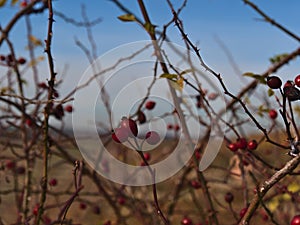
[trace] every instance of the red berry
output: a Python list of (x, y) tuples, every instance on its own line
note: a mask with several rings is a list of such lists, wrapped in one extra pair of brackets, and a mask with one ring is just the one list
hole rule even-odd
[(167, 127), (168, 131), (169, 130), (173, 129), (173, 125), (172, 124), (168, 124)]
[(7, 58), (3, 55), (0, 55), (0, 61), (5, 61), (6, 59)]
[(238, 149), (238, 147), (236, 143), (231, 143), (226, 146), (230, 149), (228, 150), (231, 150), (232, 152), (236, 152)]
[(25, 124), (29, 127), (30, 127), (34, 124), (33, 123), (32, 119), (26, 119)]
[(145, 114), (141, 111), (139, 111), (138, 114), (138, 119), (136, 120), (138, 120), (140, 124), (142, 124), (146, 122), (146, 118)]
[(38, 214), (39, 208), (39, 204), (37, 203), (34, 207), (32, 212), (33, 214), (33, 215), (37, 216)]
[(26, 7), (27, 5), (27, 1), (22, 1), (20, 4), (21, 7)]
[(239, 214), (241, 218), (244, 217), (244, 216), (246, 213), (248, 209), (246, 206), (245, 208), (241, 209), (240, 214)]
[(127, 130), (128, 135), (131, 137), (136, 137), (138, 133), (138, 128), (136, 122), (134, 120), (126, 118), (127, 117), (123, 117), (121, 122), (120, 127), (126, 130)]
[(267, 85), (272, 89), (277, 89), (281, 87), (282, 83), (281, 79), (279, 77), (275, 76), (271, 76), (267, 77)]
[(5, 164), (6, 168), (10, 170), (14, 169), (16, 165), (16, 163), (15, 162), (11, 160), (7, 160)]
[(147, 101), (145, 105), (146, 109), (151, 110), (155, 107), (156, 103), (157, 102), (151, 101)]
[(42, 83), (38, 83), (38, 87), (42, 88), (43, 89), (48, 89), (48, 87), (46, 83), (44, 82), (40, 82)]
[(154, 131), (149, 131), (148, 133), (147, 131), (145, 138), (147, 143), (151, 145), (155, 145), (156, 144), (160, 141), (160, 137), (158, 133)]
[(191, 219), (185, 216), (181, 221), (181, 224), (184, 225), (192, 225), (193, 223)]
[(16, 168), (16, 170), (17, 174), (21, 175), (25, 173), (25, 171), (26, 171), (24, 166), (20, 166)]
[(232, 193), (231, 192), (227, 192), (224, 197), (224, 198), (227, 203), (231, 203), (234, 199), (234, 197)]
[(109, 220), (107, 221), (102, 225), (111, 225), (111, 221)]
[(87, 205), (85, 203), (81, 202), (79, 206), (79, 207), (81, 210), (85, 210), (87, 207)]
[(49, 181), (49, 185), (52, 186), (56, 186), (57, 184), (57, 179), (53, 178)]
[(18, 60), (18, 63), (22, 65), (26, 63), (26, 59), (22, 57), (21, 56)]
[(151, 158), (151, 157), (150, 153), (144, 153), (144, 156), (145, 160), (149, 161)]
[(295, 85), (299, 87), (300, 87), (300, 74), (296, 76), (294, 80)]
[(70, 113), (73, 112), (73, 106), (71, 105), (66, 105), (64, 109), (65, 111)]
[(247, 148), (250, 150), (255, 150), (257, 148), (258, 144), (256, 140), (251, 140), (253, 141), (248, 142)]
[(286, 82), (284, 86), (285, 87), (290, 87), (294, 86), (294, 85), (293, 81), (290, 80), (286, 81)]
[(291, 221), (290, 225), (300, 225), (300, 215), (295, 215)]
[(247, 148), (247, 140), (244, 138), (239, 138), (236, 143), (238, 148), (244, 150)]
[(117, 200), (120, 205), (124, 205), (126, 201), (127, 200), (123, 197), (119, 197)]
[(192, 180), (190, 183), (190, 184), (194, 189), (198, 189), (202, 187), (201, 186), (200, 182), (196, 180)]
[(269, 117), (272, 119), (276, 119), (278, 114), (276, 110), (272, 109), (270, 110), (269, 111)]
[(177, 124), (174, 125), (174, 130), (177, 131), (181, 130), (180, 129), (180, 126)]
[(112, 133), (112, 138), (115, 142), (120, 143), (122, 143), (128, 140), (129, 135), (127, 129), (125, 129), (121, 127), (120, 128), (116, 128), (114, 131), (114, 133)]

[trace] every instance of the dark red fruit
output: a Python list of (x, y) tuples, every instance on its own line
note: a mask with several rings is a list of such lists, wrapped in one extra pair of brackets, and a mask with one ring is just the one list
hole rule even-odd
[(190, 184), (194, 189), (198, 189), (202, 187), (201, 186), (200, 182), (196, 180), (192, 180), (190, 183)]
[(293, 101), (300, 100), (300, 90), (294, 86), (287, 86), (283, 88), (283, 90), (285, 97), (287, 97), (289, 101)]
[(46, 83), (44, 82), (40, 82), (42, 83), (38, 83), (38, 87), (42, 88), (43, 89), (48, 89), (48, 87)]
[(111, 221), (109, 220), (107, 221), (102, 225), (111, 225)]
[(126, 201), (126, 199), (125, 198), (121, 196), (121, 198), (120, 196), (117, 200), (120, 205), (124, 205)]
[(278, 114), (276, 110), (272, 109), (270, 110), (269, 111), (269, 117), (272, 119), (276, 119)]
[(7, 160), (5, 163), (6, 168), (10, 170), (14, 169), (16, 165), (16, 163), (15, 162), (11, 160)]
[(49, 181), (49, 185), (52, 186), (56, 186), (57, 184), (57, 179), (53, 178)]
[(151, 110), (155, 107), (156, 103), (157, 102), (151, 101), (147, 101), (145, 105), (145, 108), (149, 110)]
[(295, 215), (292, 219), (290, 225), (300, 225), (300, 215)]
[(193, 224), (192, 220), (188, 217), (185, 216), (181, 221), (181, 224), (184, 225), (192, 225)]
[(145, 160), (149, 161), (151, 158), (151, 157), (150, 153), (144, 153), (144, 156)]
[(230, 149), (228, 150), (231, 150), (232, 152), (236, 152), (238, 149), (238, 147), (236, 143), (231, 143), (226, 146)]
[(136, 122), (134, 120), (126, 118), (127, 117), (123, 117), (120, 124), (120, 127), (126, 130), (127, 130), (128, 135), (131, 137), (136, 137), (138, 133), (138, 128)]
[(138, 119), (136, 120), (138, 120), (140, 124), (142, 124), (146, 122), (146, 118), (145, 114), (141, 111), (139, 111), (138, 114)]
[(0, 55), (0, 61), (5, 61), (6, 59), (7, 58), (3, 55)]
[(255, 150), (257, 148), (258, 144), (256, 140), (251, 140), (253, 141), (249, 141), (247, 147), (249, 150)]
[(27, 6), (27, 1), (22, 1), (20, 4), (20, 6), (24, 8), (25, 7)]
[(34, 207), (32, 212), (33, 214), (33, 215), (37, 216), (38, 214), (39, 208), (39, 204), (37, 203)]
[(21, 56), (18, 60), (18, 63), (22, 65), (26, 63), (26, 59), (22, 57)]
[(154, 131), (149, 131), (148, 133), (147, 131), (145, 138), (147, 143), (151, 145), (155, 145), (156, 144), (160, 141), (160, 137), (158, 133)]
[(25, 172), (26, 171), (24, 166), (20, 166), (16, 168), (16, 173), (20, 175), (24, 174)]
[(296, 76), (294, 80), (295, 85), (299, 87), (300, 87), (300, 74)]
[(284, 86), (285, 87), (289, 87), (294, 86), (294, 85), (293, 81), (290, 80), (286, 81), (286, 82)]
[(224, 198), (227, 203), (231, 203), (234, 199), (234, 197), (232, 193), (231, 192), (227, 192), (224, 197)]
[(64, 110), (62, 104), (58, 104), (55, 108), (53, 113), (54, 113), (55, 118), (59, 120), (63, 120), (62, 119), (64, 115)]
[(112, 138), (115, 142), (120, 143), (122, 143), (128, 140), (129, 135), (127, 129), (120, 127), (121, 128), (116, 128), (112, 134)]
[(244, 138), (239, 138), (236, 143), (238, 148), (244, 150), (247, 148), (247, 140)]
[(177, 131), (181, 130), (180, 129), (180, 126), (177, 124), (174, 125), (174, 130)]
[(25, 123), (28, 127), (30, 127), (34, 124), (33, 123), (32, 119), (27, 119), (26, 118)]
[(82, 210), (85, 210), (87, 207), (86, 203), (82, 202), (79, 204), (79, 208)]
[(241, 219), (243, 216), (244, 218), (244, 216), (246, 213), (248, 209), (247, 207), (243, 208), (242, 208), (239, 214)]
[(73, 106), (71, 105), (66, 105), (64, 109), (65, 111), (70, 113), (73, 112)]
[(275, 76), (271, 76), (267, 77), (267, 85), (272, 89), (277, 89), (281, 87), (282, 83), (281, 79), (279, 77)]
[(172, 124), (168, 124), (167, 127), (168, 131), (169, 130), (173, 129), (173, 125)]

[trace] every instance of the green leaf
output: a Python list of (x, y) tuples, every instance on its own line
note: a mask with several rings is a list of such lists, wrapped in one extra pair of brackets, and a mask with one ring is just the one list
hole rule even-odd
[(251, 72), (247, 72), (242, 75), (244, 76), (251, 77), (255, 79), (262, 84), (266, 84), (266, 82), (265, 77), (258, 74), (255, 74)]
[(8, 1), (4, 0), (0, 0), (0, 7), (3, 7), (6, 3)]
[(136, 21), (136, 19), (134, 15), (130, 14), (123, 14), (125, 15), (118, 16), (118, 19), (124, 22), (131, 22)]
[(177, 74), (172, 74), (162, 73), (164, 74), (160, 75), (160, 78), (166, 78), (170, 80), (175, 81), (177, 80), (178, 76)]
[(268, 92), (268, 96), (270, 97), (274, 95), (274, 91), (271, 89), (269, 89)]

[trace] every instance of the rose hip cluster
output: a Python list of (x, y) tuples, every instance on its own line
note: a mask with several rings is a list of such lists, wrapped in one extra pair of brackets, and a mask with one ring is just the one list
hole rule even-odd
[[(115, 142), (119, 143), (123, 143), (129, 140), (129, 138), (136, 138), (138, 134), (138, 128), (137, 124), (135, 120), (129, 118), (123, 117), (118, 128), (115, 128), (113, 133), (112, 134), (112, 138)], [(160, 140), (160, 138), (159, 134), (155, 131), (148, 131), (145, 136), (145, 140), (148, 144), (153, 145), (157, 144)]]
[[(294, 81), (289, 80), (287, 81), (286, 82), (283, 87), (283, 93), (286, 98), (290, 101), (293, 101), (300, 100), (300, 89), (299, 91), (300, 85), (300, 74), (295, 77)], [(268, 77), (267, 78), (267, 85), (272, 89), (280, 89), (282, 85), (282, 83), (281, 79), (277, 76), (270, 76)]]
[(11, 67), (9, 66), (14, 66), (15, 64), (16, 63), (20, 65), (24, 65), (26, 63), (26, 59), (23, 57), (17, 58), (19, 59), (14, 59), (13, 55), (9, 54), (8, 55), (4, 56), (6, 55), (0, 55), (0, 62), (6, 64), (4, 65)]
[(248, 149), (249, 150), (255, 150), (257, 148), (258, 144), (256, 140), (254, 140), (254, 139), (248, 142), (246, 139), (246, 138), (241, 137), (243, 138), (240, 138), (235, 142), (230, 143), (226, 146), (233, 152), (235, 152), (239, 150), (239, 149), (244, 150)]

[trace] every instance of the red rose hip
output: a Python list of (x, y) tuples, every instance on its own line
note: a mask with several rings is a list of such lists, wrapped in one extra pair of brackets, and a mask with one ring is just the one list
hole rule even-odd
[(292, 219), (290, 225), (300, 225), (300, 215), (295, 215)]
[(253, 141), (249, 141), (247, 147), (249, 150), (255, 150), (257, 148), (258, 144), (256, 140), (251, 140)]
[(281, 87), (282, 83), (281, 79), (279, 77), (275, 76), (271, 76), (267, 77), (267, 85), (272, 89), (279, 89)]
[(300, 74), (296, 76), (294, 82), (296, 86), (300, 87)]
[(154, 131), (149, 131), (148, 133), (147, 131), (145, 138), (147, 143), (151, 145), (155, 145), (156, 144), (160, 141), (160, 137), (158, 133)]
[(129, 136), (132, 137), (136, 137), (138, 133), (138, 128), (136, 122), (134, 120), (126, 118), (127, 117), (123, 117), (121, 122), (120, 127), (126, 130), (127, 130)]
[(116, 128), (112, 134), (112, 138), (115, 142), (120, 143), (122, 143), (128, 140), (129, 135), (127, 129), (125, 129), (121, 127), (122, 128)]
[(276, 119), (278, 114), (276, 110), (272, 109), (269, 111), (269, 117), (272, 119)]
[(151, 110), (155, 107), (156, 103), (153, 101), (147, 101), (145, 105), (145, 108), (149, 110)]

